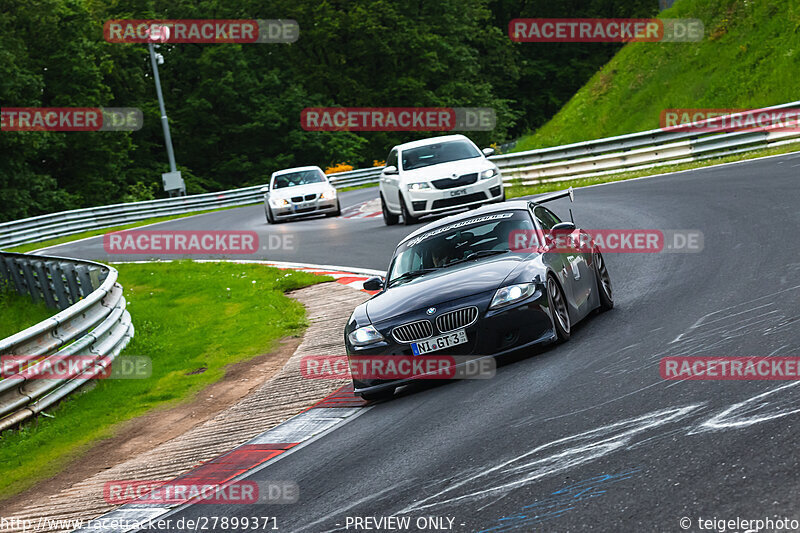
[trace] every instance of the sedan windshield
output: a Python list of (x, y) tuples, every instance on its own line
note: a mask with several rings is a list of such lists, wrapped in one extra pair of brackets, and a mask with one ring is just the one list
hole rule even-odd
[(529, 232), (534, 229), (530, 216), (525, 210), (501, 212), (478, 216), (436, 228), (412, 238), (400, 245), (392, 262), (388, 278), (389, 287), (457, 264), (475, 261), (510, 252), (512, 232), (520, 230)]
[(462, 140), (457, 140), (428, 145), (416, 148), (407, 149), (402, 152), (402, 162), (403, 170), (411, 170), (437, 164), (466, 159), (480, 157), (481, 153), (470, 143)]
[(309, 184), (316, 183), (321, 183), (325, 181), (324, 175), (323, 175), (317, 170), (307, 170), (279, 175), (274, 178), (272, 189), (277, 189)]

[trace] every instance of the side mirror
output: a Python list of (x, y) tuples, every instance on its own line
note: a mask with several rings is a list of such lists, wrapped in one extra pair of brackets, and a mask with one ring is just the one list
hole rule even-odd
[(268, 185), (263, 187), (260, 190), (261, 193), (265, 194), (269, 192), (269, 187)]
[(392, 165), (392, 166), (385, 166), (382, 172), (387, 175), (395, 175), (399, 173), (397, 167)]
[(493, 148), (484, 148), (482, 151), (483, 154), (488, 157), (489, 156), (493, 155), (495, 153), (495, 149)]
[(376, 276), (369, 278), (363, 282), (363, 289), (371, 291), (378, 291), (383, 289), (384, 283), (383, 278)]
[(555, 225), (550, 231), (564, 231), (571, 232), (576, 230), (575, 224), (571, 222), (562, 222)]

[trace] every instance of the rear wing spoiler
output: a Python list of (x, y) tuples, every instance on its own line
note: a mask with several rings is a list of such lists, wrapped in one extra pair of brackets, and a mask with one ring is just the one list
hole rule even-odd
[(570, 187), (566, 190), (557, 192), (543, 196), (539, 198), (534, 199), (529, 202), (531, 206), (540, 204), (562, 198), (569, 196), (571, 202), (574, 202), (574, 191), (572, 187)]
[[(537, 205), (547, 202), (566, 197), (570, 197), (570, 202), (574, 202), (574, 189), (570, 186), (567, 190), (561, 191), (546, 195), (542, 197), (534, 199), (529, 202), (529, 208), (533, 209)], [(570, 215), (570, 219), (574, 225), (575, 224), (571, 206), (569, 210)]]

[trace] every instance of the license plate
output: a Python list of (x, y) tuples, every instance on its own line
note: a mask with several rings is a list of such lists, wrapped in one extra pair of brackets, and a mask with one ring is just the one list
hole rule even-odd
[(463, 189), (450, 191), (450, 195), (451, 197), (455, 197), (467, 195), (471, 192), (469, 188), (468, 188)]
[(414, 355), (420, 355), (444, 349), (467, 342), (467, 335), (464, 329), (442, 335), (411, 344)]

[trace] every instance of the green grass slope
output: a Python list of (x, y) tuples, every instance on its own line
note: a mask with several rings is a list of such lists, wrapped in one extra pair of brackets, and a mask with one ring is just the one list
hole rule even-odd
[(0, 285), (0, 340), (10, 336), (42, 321), (57, 313), (58, 310), (50, 309), (42, 303), (34, 304), (29, 296), (20, 295), (9, 288)]
[(672, 8), (661, 13), (661, 18), (700, 18), (705, 24), (705, 39), (695, 43), (632, 43), (626, 46), (575, 95), (554, 118), (533, 134), (520, 139), (514, 151), (553, 146), (658, 128), (661, 110), (669, 108), (755, 108), (800, 100), (800, 3), (796, 0), (678, 0)]

